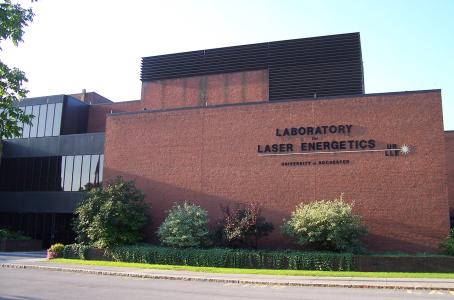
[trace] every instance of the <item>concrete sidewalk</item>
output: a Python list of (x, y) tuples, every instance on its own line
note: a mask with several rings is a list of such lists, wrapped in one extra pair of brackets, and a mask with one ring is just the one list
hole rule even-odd
[[(161, 270), (117, 267), (92, 266), (65, 264), (58, 264), (47, 261), (45, 258), (35, 256), (31, 257), (12, 255), (10, 257), (15, 259), (7, 260), (0, 252), (0, 267), (5, 268), (15, 268), (38, 269), (65, 272), (72, 272), (112, 276), (133, 277), (138, 278), (159, 279), (216, 282), (238, 284), (300, 286), (327, 287), (370, 288), (401, 289), (436, 290), (443, 290), (454, 291), (454, 279), (434, 279), (380, 278), (336, 277), (294, 276), (268, 275), (236, 274), (223, 274), (182, 271)], [(17, 257), (22, 257), (22, 259), (17, 259)]]

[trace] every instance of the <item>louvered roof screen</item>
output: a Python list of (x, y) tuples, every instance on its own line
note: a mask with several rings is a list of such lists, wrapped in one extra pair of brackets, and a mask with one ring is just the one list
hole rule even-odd
[(364, 77), (359, 33), (344, 34), (280, 41), (221, 48), (155, 56), (142, 58), (141, 81), (148, 81), (244, 71), (267, 69), (269, 73), (269, 101), (291, 99), (364, 94)]

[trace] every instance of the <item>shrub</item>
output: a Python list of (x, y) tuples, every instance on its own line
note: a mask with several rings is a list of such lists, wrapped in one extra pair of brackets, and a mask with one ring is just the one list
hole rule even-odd
[(88, 255), (88, 251), (91, 247), (86, 245), (80, 244), (70, 244), (64, 246), (62, 253), (63, 258), (64, 258), (87, 259)]
[(202, 249), (198, 248), (185, 248), (185, 249), (161, 247), (146, 245), (139, 246), (121, 246), (112, 248), (107, 250), (107, 255), (115, 261), (157, 264), (184, 265), (193, 266), (216, 267), (243, 268), (280, 269), (305, 270), (349, 271), (354, 270), (352, 254), (344, 253), (307, 252), (295, 251), (276, 251), (241, 249), (215, 248)]
[(20, 232), (17, 232), (5, 229), (0, 229), (0, 240), (31, 240), (31, 237), (24, 235)]
[(108, 248), (116, 245), (129, 244), (133, 244), (143, 239), (143, 231), (148, 221), (146, 214), (147, 205), (144, 202), (144, 195), (137, 189), (132, 181), (123, 181), (120, 177), (115, 180), (110, 182), (104, 187), (99, 187), (95, 186), (87, 190), (85, 198), (75, 211), (77, 216), (73, 225), (79, 243), (90, 245), (101, 248)]
[(251, 248), (257, 248), (259, 239), (269, 234), (275, 227), (269, 222), (265, 222), (265, 219), (260, 214), (260, 206), (256, 203), (250, 203), (250, 204), (239, 206), (232, 210), (227, 206), (222, 208), (223, 214), (223, 220), (221, 221), (218, 236), (219, 237), (224, 240), (227, 245)]
[(51, 245), (51, 246), (47, 251), (47, 258), (50, 259), (61, 257), (63, 256), (64, 245), (60, 243), (58, 243)]
[(208, 234), (207, 223), (208, 222), (207, 213), (204, 209), (199, 206), (192, 204), (185, 203), (181, 205), (175, 204), (169, 212), (168, 215), (157, 231), (159, 237), (162, 244), (174, 247), (199, 247), (205, 243)]
[(452, 229), (450, 230), (450, 234), (441, 244), (441, 248), (449, 255), (454, 255), (454, 229)]
[(284, 221), (282, 229), (284, 235), (293, 239), (299, 244), (308, 249), (315, 250), (347, 252), (360, 252), (362, 247), (361, 239), (367, 232), (365, 226), (362, 225), (359, 217), (352, 214), (352, 205), (345, 203), (341, 193), (340, 197), (332, 201), (318, 201), (308, 204), (302, 204), (298, 205), (288, 221)]

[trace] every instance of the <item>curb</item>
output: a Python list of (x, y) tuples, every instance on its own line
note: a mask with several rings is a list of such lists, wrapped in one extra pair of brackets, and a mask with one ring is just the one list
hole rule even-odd
[(148, 274), (129, 272), (110, 271), (102, 270), (95, 270), (76, 268), (54, 267), (49, 266), (31, 265), (19, 264), (4, 263), (0, 264), (0, 268), (19, 269), (32, 269), (52, 271), (66, 272), (111, 276), (150, 279), (173, 280), (208, 282), (223, 283), (240, 284), (249, 284), (275, 286), (315, 287), (329, 287), (358, 288), (381, 289), (404, 290), (426, 290), (449, 291), (454, 291), (454, 287), (447, 287), (415, 286), (368, 284), (315, 283), (293, 282), (277, 282), (262, 280), (234, 279), (222, 278), (206, 278), (194, 276), (161, 275), (153, 274)]

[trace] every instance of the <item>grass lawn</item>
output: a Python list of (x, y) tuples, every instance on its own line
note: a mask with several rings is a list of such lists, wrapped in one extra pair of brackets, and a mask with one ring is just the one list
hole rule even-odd
[(54, 259), (49, 261), (50, 263), (88, 265), (98, 266), (121, 267), (151, 269), (184, 271), (231, 274), (248, 274), (271, 275), (294, 276), (311, 276), (334, 277), (359, 277), (382, 278), (426, 278), (449, 279), (454, 279), (454, 273), (416, 273), (394, 272), (364, 272), (342, 271), (320, 271), (298, 270), (281, 270), (259, 269), (246, 269), (228, 268), (206, 267), (187, 266), (167, 265), (136, 263), (115, 262), (107, 261), (82, 260), (78, 259)]

